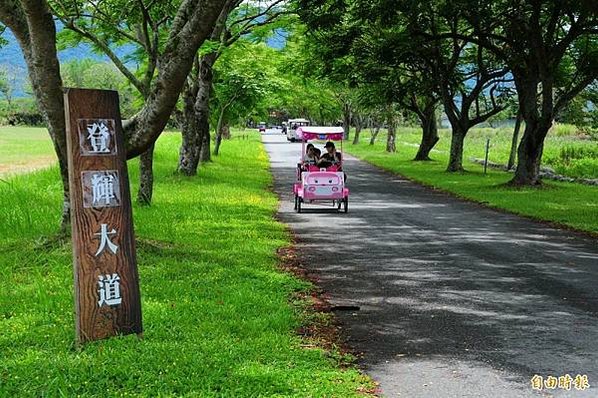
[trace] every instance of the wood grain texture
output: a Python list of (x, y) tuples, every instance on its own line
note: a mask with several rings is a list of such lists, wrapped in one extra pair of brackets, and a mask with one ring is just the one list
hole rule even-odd
[[(77, 89), (65, 89), (65, 103), (71, 211), (75, 288), (76, 329), (77, 341), (81, 343), (126, 334), (142, 334), (141, 308), (130, 193), (124, 140), (119, 108), (118, 93), (114, 91)], [(84, 191), (82, 183), (82, 173), (88, 171), (117, 171), (119, 179), (120, 205), (113, 207), (84, 207)], [(97, 156), (84, 155), (80, 142), (79, 123), (83, 119), (101, 119), (114, 120), (116, 153), (104, 154)], [(118, 305), (99, 305), (100, 296), (98, 280), (100, 275), (110, 275), (119, 274), (122, 303)], [(108, 248), (96, 257), (100, 242), (101, 224), (107, 224), (109, 231), (116, 230), (116, 234), (110, 236), (112, 242), (119, 247), (115, 255)]]

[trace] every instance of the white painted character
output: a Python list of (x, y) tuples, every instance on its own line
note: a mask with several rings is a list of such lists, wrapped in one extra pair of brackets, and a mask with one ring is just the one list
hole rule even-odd
[(120, 277), (115, 273), (111, 275), (98, 275), (99, 295), (100, 298), (97, 304), (101, 307), (104, 305), (112, 306), (115, 305), (119, 305), (122, 303), (122, 299), (120, 289)]
[(110, 153), (110, 133), (108, 127), (102, 122), (100, 123), (94, 123), (90, 126), (87, 127), (88, 133), (89, 133), (88, 138), (93, 149), (90, 153)]
[(110, 205), (112, 200), (116, 198), (114, 191), (114, 184), (116, 180), (115, 176), (110, 174), (94, 174), (91, 179), (92, 189), (92, 193), (93, 197), (92, 200), (94, 205), (98, 204), (99, 202), (104, 201), (106, 206)]
[(100, 236), (101, 241), (100, 245), (95, 255), (96, 257), (100, 255), (107, 247), (113, 254), (116, 254), (119, 247), (110, 240), (110, 235), (116, 235), (117, 231), (113, 228), (109, 233), (107, 224), (101, 224), (101, 232), (94, 234)]

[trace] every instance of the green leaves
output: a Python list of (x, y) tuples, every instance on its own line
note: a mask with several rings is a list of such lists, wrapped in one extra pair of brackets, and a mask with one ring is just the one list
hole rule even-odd
[(7, 28), (2, 24), (0, 22), (0, 48), (5, 45), (9, 43), (8, 42), (3, 36), (3, 35)]

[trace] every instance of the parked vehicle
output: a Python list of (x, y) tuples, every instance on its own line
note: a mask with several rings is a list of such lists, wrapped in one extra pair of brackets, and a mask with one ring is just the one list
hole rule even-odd
[(290, 119), (287, 123), (287, 140), (293, 142), (298, 141), (297, 130), (299, 127), (308, 126), (310, 125), (310, 121), (306, 119)]
[[(331, 202), (333, 207), (337, 211), (341, 211), (348, 212), (349, 189), (345, 185), (345, 174), (343, 170), (342, 143), (344, 135), (344, 129), (341, 127), (318, 127), (302, 126), (297, 128), (297, 136), (302, 142), (302, 149), (300, 161), (297, 166), (297, 180), (293, 185), (293, 189), (295, 210), (300, 214), (304, 209), (304, 204), (309, 204), (319, 202)], [(304, 156), (306, 152), (306, 141), (341, 141), (341, 153), (340, 162), (324, 168), (304, 162)]]

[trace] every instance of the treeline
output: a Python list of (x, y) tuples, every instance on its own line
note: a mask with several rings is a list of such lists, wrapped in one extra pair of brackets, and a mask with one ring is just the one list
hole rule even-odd
[(516, 152), (517, 163), (512, 185), (539, 185), (539, 171), (545, 137), (556, 119), (564, 119), (580, 125), (597, 127), (596, 108), (598, 93), (598, 8), (592, 0), (566, 2), (547, 0), (434, 0), (430, 1), (354, 0), (299, 0), (299, 14), (308, 27), (310, 50), (319, 65), (319, 73), (346, 87), (345, 125), (351, 118), (351, 112), (380, 115), (389, 129), (387, 150), (393, 152), (397, 120), (406, 113), (417, 117), (423, 131), (420, 149), (415, 160), (428, 160), (430, 152), (438, 141), (437, 125), (438, 111), (442, 111), (448, 119), (452, 132), (450, 155), (447, 172), (463, 171), (463, 149), (465, 138), (471, 128), (501, 116), (514, 115), (517, 119), (517, 126), (526, 126), (520, 139), (518, 127), (512, 140), (519, 145)]
[[(166, 1), (148, 1), (108, 0), (100, 2), (64, 2), (49, 0), (18, 0), (0, 3), (0, 27), (10, 29), (20, 45), (27, 65), (31, 91), (44, 118), (58, 156), (64, 191), (63, 229), (69, 222), (69, 202), (63, 88), (69, 86), (119, 89), (124, 106), (123, 115), (127, 117), (124, 126), (128, 158), (141, 157), (141, 184), (138, 196), (139, 202), (149, 204), (152, 198), (153, 182), (152, 168), (154, 143), (170, 122), (175, 121), (182, 131), (183, 139), (177, 171), (188, 176), (195, 175), (202, 162), (209, 161), (212, 153), (218, 153), (227, 126), (238, 121), (266, 117), (271, 110), (264, 102), (266, 98), (279, 98), (273, 103), (286, 103), (286, 112), (293, 113), (304, 106), (293, 93), (312, 83), (289, 71), (294, 61), (263, 44), (271, 35), (279, 33), (279, 27), (294, 25), (288, 21), (294, 17), (283, 0), (268, 2), (232, 0)], [(109, 58), (112, 65), (82, 60), (60, 65), (57, 55), (58, 49), (80, 44), (89, 44), (94, 51)], [(213, 137), (215, 142), (214, 152), (210, 148)], [(57, 20), (63, 28), (57, 33)], [(326, 110), (322, 108), (319, 113), (324, 117)]]

